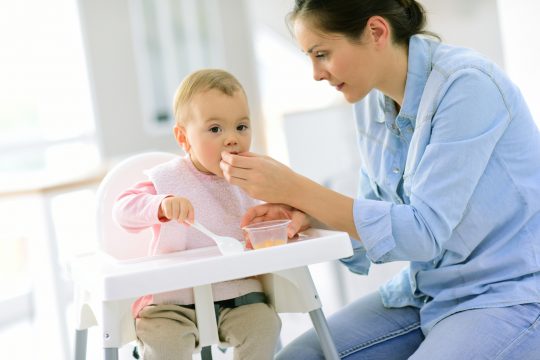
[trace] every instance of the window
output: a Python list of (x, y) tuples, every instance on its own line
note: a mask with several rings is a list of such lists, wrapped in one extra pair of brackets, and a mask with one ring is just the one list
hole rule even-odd
[[(13, 307), (0, 306), (0, 320), (19, 320), (32, 314), (27, 301), (32, 281), (29, 272), (29, 248), (33, 238), (44, 236), (38, 229), (42, 219), (35, 219), (42, 212), (39, 203), (30, 197), (9, 196), (10, 189), (18, 188), (23, 189), (28, 182), (34, 186), (44, 183), (48, 177), (87, 171), (88, 167), (99, 165), (99, 154), (95, 133), (95, 127), (77, 12), (76, 2), (67, 0), (19, 0), (0, 2), (0, 80), (0, 174), (0, 215), (4, 219), (9, 219), (7, 226), (2, 229), (0, 235), (0, 281), (3, 285), (0, 291), (0, 304), (6, 305), (6, 299), (17, 297), (24, 301), (17, 301), (17, 316), (12, 314)], [(77, 205), (86, 207), (89, 203)], [(64, 213), (71, 210), (63, 208)], [(25, 307), (18, 306), (24, 302)]]
[(135, 47), (141, 97), (144, 101), (142, 108), (144, 112), (145, 124), (150, 132), (169, 132), (173, 123), (173, 117), (171, 111), (172, 96), (181, 80), (190, 72), (200, 67), (222, 67), (223, 63), (220, 34), (218, 25), (220, 20), (219, 14), (215, 10), (217, 0), (166, 0), (162, 1), (144, 0), (129, 1), (133, 27), (134, 49)]
[(44, 2), (36, 0), (3, 2), (0, 6), (0, 41), (3, 45), (0, 49), (0, 77), (2, 81), (0, 88), (0, 172), (4, 181), (12, 176), (16, 179), (57, 168), (87, 166), (89, 161), (97, 164), (98, 155), (94, 134), (94, 123), (75, 4), (69, 1), (59, 0)]

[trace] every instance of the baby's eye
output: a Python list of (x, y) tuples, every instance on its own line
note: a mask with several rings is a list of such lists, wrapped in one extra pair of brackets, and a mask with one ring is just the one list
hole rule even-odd
[(325, 53), (321, 51), (317, 51), (316, 53), (315, 51), (315, 57), (320, 59), (325, 57), (326, 55)]
[(237, 130), (240, 131), (244, 131), (248, 129), (248, 126), (246, 125), (239, 125), (238, 127), (237, 125)]
[(222, 129), (218, 126), (214, 126), (210, 128), (209, 131), (213, 133), (219, 133), (221, 130)]

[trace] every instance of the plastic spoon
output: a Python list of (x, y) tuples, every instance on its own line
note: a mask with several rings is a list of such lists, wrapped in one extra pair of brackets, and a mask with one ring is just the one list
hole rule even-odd
[(196, 221), (191, 225), (195, 228), (211, 238), (215, 241), (220, 251), (224, 255), (228, 255), (243, 252), (244, 248), (242, 244), (237, 240), (231, 237), (221, 236), (217, 235), (209, 230), (205, 227)]

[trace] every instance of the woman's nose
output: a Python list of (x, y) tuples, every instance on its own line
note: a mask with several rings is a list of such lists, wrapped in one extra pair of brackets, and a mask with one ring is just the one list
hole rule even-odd
[(315, 81), (320, 81), (325, 80), (327, 79), (326, 72), (322, 69), (316, 66), (313, 66), (313, 77)]

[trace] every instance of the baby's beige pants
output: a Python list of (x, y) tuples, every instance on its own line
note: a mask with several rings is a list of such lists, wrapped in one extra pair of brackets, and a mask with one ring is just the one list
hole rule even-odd
[[(136, 331), (139, 341), (139, 352), (143, 360), (191, 360), (194, 349), (198, 343), (199, 335), (196, 325), (196, 314), (194, 309), (176, 305), (151, 305), (146, 307), (139, 313), (139, 317), (136, 322)], [(228, 343), (234, 347), (234, 360), (271, 360), (278, 341), (281, 327), (280, 318), (270, 306), (264, 303), (256, 303), (232, 308), (222, 308), (219, 315), (218, 324), (218, 332), (220, 340)]]

